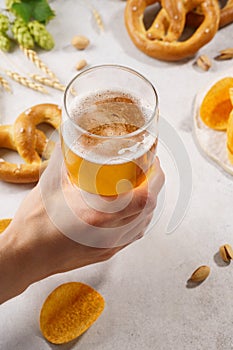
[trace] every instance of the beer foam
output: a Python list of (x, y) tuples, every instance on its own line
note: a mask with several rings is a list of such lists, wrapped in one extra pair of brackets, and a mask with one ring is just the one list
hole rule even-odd
[[(89, 122), (93, 122), (101, 117), (104, 119), (105, 123), (109, 117), (113, 117), (110, 109), (114, 107), (118, 109), (118, 113), (124, 114), (124, 110), (122, 107), (127, 106), (128, 111), (133, 108), (137, 109), (138, 114), (141, 114), (142, 119), (142, 124), (144, 125), (148, 122), (152, 115), (153, 111), (152, 107), (148, 105), (144, 106), (143, 100), (125, 91), (116, 91), (106, 90), (95, 93), (80, 95), (75, 97), (71, 104), (69, 112), (70, 117), (78, 126), (82, 127), (83, 116), (92, 115), (92, 119), (90, 116)], [(103, 107), (106, 104), (105, 101), (110, 101), (111, 108), (104, 110), (105, 113), (103, 113)], [(88, 130), (90, 127), (90, 125), (86, 126), (84, 123), (84, 129)], [(131, 119), (130, 124), (135, 126), (135, 121)], [(93, 114), (97, 113), (96, 118)]]
[[(105, 91), (85, 96), (76, 96), (70, 108), (70, 116), (74, 123), (91, 133), (93, 137), (88, 136), (78, 129), (68, 120), (62, 125), (62, 133), (64, 141), (71, 150), (80, 157), (95, 163), (102, 164), (119, 164), (134, 160), (142, 156), (145, 152), (149, 151), (155, 142), (155, 136), (150, 134), (146, 130), (134, 136), (126, 137), (141, 127), (148, 121), (151, 116), (152, 110), (143, 106), (139, 99), (126, 92), (109, 91)], [(121, 137), (110, 138), (113, 136), (121, 136)]]

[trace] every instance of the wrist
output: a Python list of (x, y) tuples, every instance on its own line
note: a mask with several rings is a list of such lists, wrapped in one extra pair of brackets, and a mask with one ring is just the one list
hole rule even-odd
[[(51, 251), (51, 239), (48, 240), (49, 235), (47, 233), (47, 224), (44, 219), (39, 225), (40, 220), (38, 218), (38, 222), (36, 225), (34, 218), (25, 217), (24, 220), (20, 220), (20, 222), (17, 217), (13, 219), (11, 224), (6, 230), (0, 239), (2, 238), (3, 248), (6, 253), (4, 254), (3, 258), (8, 259), (10, 268), (12, 266), (12, 273), (19, 281), (22, 288), (26, 289), (29, 285), (49, 276), (53, 273), (54, 265), (54, 255)], [(2, 246), (0, 241), (0, 247)]]
[(72, 256), (72, 252), (77, 244), (58, 231), (47, 215), (43, 207), (37, 203), (36, 209), (32, 210), (31, 211), (30, 215), (24, 215), (24, 219), (22, 221), (22, 212), (17, 213), (11, 224), (5, 232), (5, 239), (9, 242), (8, 246), (15, 256), (14, 264), (17, 263), (24, 276), (21, 276), (26, 287), (33, 283), (45, 278), (56, 273), (67, 271), (70, 264), (69, 262)]

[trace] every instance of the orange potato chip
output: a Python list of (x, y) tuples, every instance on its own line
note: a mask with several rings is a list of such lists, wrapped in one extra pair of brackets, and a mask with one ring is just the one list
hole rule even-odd
[(43, 335), (48, 341), (54, 344), (61, 344), (66, 343), (76, 338), (86, 331), (96, 320), (100, 315), (104, 308), (104, 299), (98, 292), (88, 285), (78, 282), (71, 282), (60, 285), (46, 299), (42, 307), (40, 317), (40, 328)]
[(209, 127), (216, 130), (226, 130), (230, 113), (232, 109), (232, 106), (229, 94), (229, 89), (233, 87), (233, 77), (227, 77), (220, 80), (212, 86), (205, 96), (200, 107), (200, 116), (204, 123)]
[(0, 222), (0, 233), (2, 233), (8, 226), (12, 220), (13, 219), (1, 219)]
[(230, 99), (232, 106), (232, 110), (229, 117), (227, 129), (227, 139), (228, 157), (229, 161), (233, 164), (233, 87), (231, 87), (229, 93)]

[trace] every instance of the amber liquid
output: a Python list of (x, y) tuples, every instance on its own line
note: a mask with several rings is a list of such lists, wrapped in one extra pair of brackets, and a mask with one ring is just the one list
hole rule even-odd
[[(153, 137), (145, 130), (134, 136), (129, 135), (141, 128), (140, 123), (144, 122), (144, 118), (139, 108), (134, 106), (138, 111), (137, 125), (129, 123), (130, 115), (127, 115), (127, 120), (122, 120), (122, 113), (120, 113), (121, 117), (116, 120), (116, 113), (114, 113), (114, 121), (110, 120), (106, 124), (106, 119), (98, 126), (98, 121), (94, 120), (94, 127), (87, 129), (90, 134), (82, 134), (71, 144), (67, 142), (65, 135), (65, 131), (62, 132), (62, 146), (64, 158), (68, 173), (72, 182), (87, 192), (109, 196), (116, 195), (120, 193), (126, 192), (139, 185), (145, 178), (153, 162), (157, 143), (157, 139)], [(107, 99), (95, 103), (97, 106), (97, 115), (100, 109), (105, 111), (111, 109), (112, 99)], [(125, 101), (117, 102), (117, 105), (121, 112), (131, 104), (129, 109), (132, 113), (132, 100)], [(120, 136), (123, 138), (114, 139), (115, 136)], [(89, 118), (84, 118), (86, 124)], [(131, 119), (134, 120), (135, 112)], [(93, 115), (90, 120), (93, 122)], [(145, 146), (145, 140), (148, 141)]]

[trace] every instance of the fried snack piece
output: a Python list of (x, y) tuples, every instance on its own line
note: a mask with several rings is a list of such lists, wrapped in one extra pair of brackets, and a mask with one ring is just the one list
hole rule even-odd
[(2, 233), (8, 226), (12, 220), (13, 219), (1, 219), (0, 222), (0, 233)]
[(229, 117), (227, 129), (227, 141), (228, 157), (229, 161), (233, 164), (233, 87), (231, 87), (229, 92), (230, 98), (232, 105), (232, 110)]
[(24, 164), (16, 164), (8, 162), (3, 159), (0, 159), (0, 180), (15, 183), (30, 183), (38, 181), (40, 172), (41, 172), (46, 168), (48, 161), (42, 161), (40, 156), (43, 155), (43, 159), (48, 159), (52, 152), (54, 146), (54, 142), (47, 139), (44, 133), (36, 128), (37, 125), (44, 122), (50, 124), (55, 128), (59, 127), (61, 119), (61, 110), (56, 104), (41, 104), (35, 106), (24, 112), (18, 117), (13, 125), (0, 125), (0, 148), (5, 148), (17, 151), (26, 163)]
[(216, 130), (226, 130), (228, 123), (229, 115), (232, 109), (232, 105), (229, 92), (230, 88), (233, 87), (233, 77), (225, 77), (213, 85), (207, 93), (204, 98), (200, 107), (200, 116), (203, 122), (209, 127)]
[[(221, 28), (233, 22), (233, 0), (229, 0), (227, 1), (217, 1), (219, 2), (220, 10), (220, 17), (219, 28)], [(195, 28), (199, 26), (204, 18), (204, 17), (200, 9), (196, 9), (198, 10), (194, 12), (193, 11), (188, 14), (187, 17), (187, 24)], [(221, 5), (223, 2), (223, 6)]]
[(42, 307), (40, 317), (40, 328), (43, 335), (48, 341), (54, 344), (61, 344), (66, 343), (76, 338), (86, 331), (96, 320), (100, 315), (104, 308), (104, 299), (100, 294), (88, 285), (78, 282), (71, 282), (69, 283), (63, 284), (56, 288), (46, 299)]
[[(161, 60), (170, 61), (177, 61), (194, 55), (198, 50), (212, 39), (218, 30), (220, 15), (220, 10), (216, 0), (155, 0), (128, 0), (125, 9), (125, 25), (130, 36), (135, 45), (142, 51), (148, 55)], [(193, 35), (186, 40), (180, 40), (182, 34), (184, 30), (186, 21), (186, 14), (198, 7), (199, 7), (204, 15), (204, 19)], [(147, 7), (156, 3), (161, 3), (161, 8), (150, 28), (146, 29), (143, 21), (144, 13)]]

